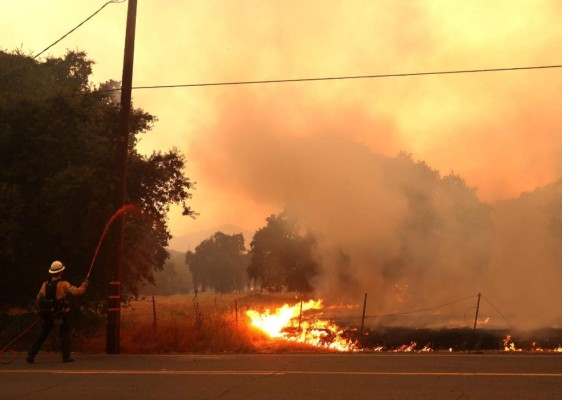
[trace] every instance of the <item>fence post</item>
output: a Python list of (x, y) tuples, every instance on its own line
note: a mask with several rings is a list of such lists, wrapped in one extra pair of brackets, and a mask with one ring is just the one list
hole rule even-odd
[(361, 331), (361, 335), (363, 335), (364, 327), (365, 314), (366, 308), (367, 297), (367, 293), (365, 293), (364, 300), (362, 316), (361, 328), (360, 333)]
[(153, 314), (153, 326), (156, 327), (156, 311), (155, 302), (155, 298), (156, 297), (152, 296)]
[(478, 317), (479, 311), (479, 307), (481, 295), (481, 293), (478, 293), (478, 298), (477, 302), (475, 318), (473, 331), (474, 330), (475, 331), (477, 327)]

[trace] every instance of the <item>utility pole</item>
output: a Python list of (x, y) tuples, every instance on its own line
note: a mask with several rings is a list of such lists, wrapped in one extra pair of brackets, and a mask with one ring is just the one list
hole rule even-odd
[(367, 297), (367, 293), (365, 293), (364, 300), (362, 315), (361, 328), (360, 332), (362, 336), (363, 335), (364, 329), (364, 324), (366, 308)]
[(156, 297), (152, 296), (153, 315), (153, 326), (156, 327), (156, 313), (155, 298)]
[(474, 326), (473, 330), (475, 331), (477, 327), (478, 318), (479, 312), (479, 307), (481, 295), (481, 293), (478, 293), (478, 298), (476, 308), (476, 312), (475, 317)]
[[(121, 99), (121, 105), (115, 151), (116, 167), (114, 207), (117, 211), (125, 204), (127, 179), (127, 164), (130, 110), (131, 110), (131, 99), (136, 19), (137, 0), (128, 0), (127, 20), (122, 78)], [(115, 244), (115, 252), (111, 262), (111, 280), (109, 284), (109, 296), (108, 319), (106, 339), (106, 353), (111, 354), (120, 354), (120, 327), (121, 305), (121, 273), (124, 263), (124, 227), (123, 218), (119, 218), (116, 222), (114, 230)]]

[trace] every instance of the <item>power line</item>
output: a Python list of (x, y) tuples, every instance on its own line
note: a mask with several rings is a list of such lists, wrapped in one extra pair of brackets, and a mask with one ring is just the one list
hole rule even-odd
[[(382, 74), (347, 76), (323, 77), (285, 79), (264, 80), (248, 81), (236, 81), (226, 82), (204, 83), (181, 84), (163, 85), (139, 86), (132, 87), (132, 89), (157, 89), (172, 88), (193, 87), (216, 86), (239, 85), (278, 83), (286, 83), (305, 82), (318, 81), (339, 80), (362, 79), (388, 78), (397, 77), (419, 76), (438, 75), (494, 72), (515, 71), (528, 70), (547, 69), (562, 68), (562, 65), (545, 65), (543, 66), (509, 67), (505, 68), (474, 69), (470, 70), (460, 70), (440, 71), (420, 72), (404, 73)], [(109, 91), (115, 91), (120, 90), (120, 88), (106, 90)]]
[[(105, 7), (110, 4), (122, 3), (128, 0), (111, 0), (105, 4), (92, 14), (76, 26), (54, 42), (52, 43), (40, 52), (30, 58), (35, 60), (41, 55), (61, 41), (75, 31), (100, 12)], [(23, 68), (23, 65), (20, 65), (0, 75), (0, 79), (5, 79), (8, 75), (12, 74), (22, 68)]]
[(31, 58), (35, 59), (68, 36), (84, 24), (96, 15), (103, 9), (108, 5), (111, 4), (122, 3), (126, 1), (127, 0), (112, 0), (106, 3), (96, 11), (80, 23), (57, 40), (48, 46), (40, 52)]
[(490, 300), (489, 300), (484, 296), (482, 294), (482, 298), (498, 313), (507, 324), (511, 330), (512, 329), (513, 329), (512, 325), (510, 323), (501, 312), (498, 308), (493, 305)]
[[(181, 88), (197, 87), (218, 86), (246, 85), (261, 84), (290, 83), (320, 81), (362, 79), (368, 79), (421, 76), (475, 73), (497, 72), (532, 70), (562, 68), (562, 65), (545, 65), (541, 66), (513, 67), (463, 70), (437, 71), (404, 73), (382, 74), (347, 76), (325, 77), (302, 78), (286, 79), (246, 81), (216, 82), (212, 83), (202, 83), (182, 84), (160, 85), (132, 86), (131, 90), (154, 89)], [(92, 94), (101, 94), (119, 91), (123, 88), (115, 88), (95, 91), (88, 93), (81, 93), (42, 99), (44, 101), (70, 98)]]

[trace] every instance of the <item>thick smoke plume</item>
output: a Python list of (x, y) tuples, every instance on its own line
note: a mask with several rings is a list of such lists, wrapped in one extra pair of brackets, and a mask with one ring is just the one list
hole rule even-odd
[[(202, 214), (196, 222), (173, 214), (169, 222), (175, 235), (189, 230), (208, 229), (228, 223), (255, 230), (269, 213), (286, 208), (318, 237), (323, 272), (315, 283), (320, 295), (360, 303), (364, 292), (369, 294), (368, 314), (383, 313), (430, 306), (482, 292), (514, 326), (562, 325), (558, 310), (560, 277), (559, 185), (553, 183), (562, 177), (561, 70), (545, 70), (275, 85), (214, 87), (134, 92), (134, 104), (160, 117), (154, 133), (139, 144), (146, 154), (176, 146), (189, 155), (188, 175), (198, 182), (192, 207)], [(212, 0), (201, 2), (172, 1), (139, 3), (135, 52), (135, 85), (167, 84), (375, 74), (560, 64), (562, 2), (557, 0), (392, 1), (385, 0), (330, 2), (317, 0), (299, 1)], [(83, 2), (57, 0), (57, 7), (48, 2), (35, 2), (36, 12), (28, 12), (29, 2), (5, 2), (6, 17), (0, 27), (4, 48), (42, 49), (45, 37), (59, 37), (61, 24), (84, 18)], [(95, 73), (100, 82), (120, 76), (123, 24), (127, 7), (109, 7), (57, 47), (85, 49), (96, 64)], [(473, 299), (450, 310), (470, 322), (475, 306)], [(483, 300), (483, 309), (500, 327), (506, 322)], [(466, 186), (449, 174), (452, 170), (466, 180)], [(412, 154), (413, 160), (396, 156), (402, 151)], [(423, 159), (429, 167), (416, 162)]]
[[(162, 130), (171, 134), (156, 134), (154, 141), (185, 146), (198, 187), (193, 204), (211, 228), (226, 222), (255, 230), (269, 213), (286, 209), (319, 239), (318, 257), (324, 269), (315, 283), (319, 296), (360, 303), (365, 292), (369, 294), (368, 314), (385, 313), (428, 307), (482, 292), (512, 325), (524, 326), (562, 324), (554, 306), (561, 299), (556, 289), (561, 277), (556, 274), (557, 242), (548, 203), (556, 204), (554, 187), (532, 192), (562, 177), (562, 123), (559, 90), (562, 79), (558, 69), (483, 74), (445, 75), (411, 78), (318, 82), (299, 84), (219, 87), (172, 92), (138, 92), (135, 98), (160, 117)], [(142, 65), (143, 82), (211, 82), (507, 67), (560, 64), (556, 56), (562, 36), (560, 2), (545, 0), (532, 2), (482, 1), (459, 3), (437, 0), (429, 2), (403, 1), (342, 2), (326, 8), (324, 2), (206, 2), (167, 8), (154, 4), (139, 32), (138, 65)], [(470, 325), (476, 303), (476, 298), (436, 312), (462, 315), (461, 322)], [(508, 323), (483, 299), (481, 311), (500, 327)], [(161, 37), (174, 37), (169, 49)], [(187, 25), (185, 15), (195, 16)], [(424, 314), (428, 322), (437, 316)], [(396, 157), (402, 151), (413, 155)]]
[[(368, 314), (395, 313), (442, 304), (482, 292), (490, 303), (482, 302), (482, 320), (488, 315), (493, 323), (489, 326), (527, 328), (561, 323), (555, 306), (562, 298), (559, 290), (560, 274), (557, 264), (562, 251), (562, 224), (558, 218), (562, 194), (556, 185), (517, 199), (488, 205), (479, 200), (476, 190), (468, 186), (461, 176), (451, 173), (445, 175), (406, 153), (385, 155), (360, 142), (367, 125), (384, 143), (393, 143), (395, 134), (389, 122), (369, 116), (358, 107), (352, 117), (347, 113), (319, 105), (304, 116), (295, 112), (301, 107), (298, 96), (293, 96), (291, 105), (267, 112), (252, 95), (238, 93), (236, 107), (223, 109), (223, 119), (209, 130), (194, 149), (207, 155), (205, 175), (226, 191), (247, 193), (251, 197), (285, 210), (318, 239), (318, 257), (323, 269), (314, 283), (318, 296), (332, 302), (361, 302), (364, 293), (368, 293)], [(419, 324), (472, 325), (476, 298), (451, 308), (412, 319)]]

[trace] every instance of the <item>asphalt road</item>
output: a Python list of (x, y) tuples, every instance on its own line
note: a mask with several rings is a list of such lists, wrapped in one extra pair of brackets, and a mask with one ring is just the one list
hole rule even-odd
[(33, 365), (26, 364), (23, 355), (18, 355), (12, 364), (0, 366), (0, 400), (17, 399), (55, 399), (59, 400), (108, 399), (291, 399), (321, 400), (340, 399), (350, 400), (363, 399), (562, 399), (562, 355), (550, 354), (459, 354), (452, 353), (410, 354), (369, 353), (345, 354), (283, 354), (122, 356), (75, 356), (76, 362), (62, 364), (59, 356), (40, 354)]

